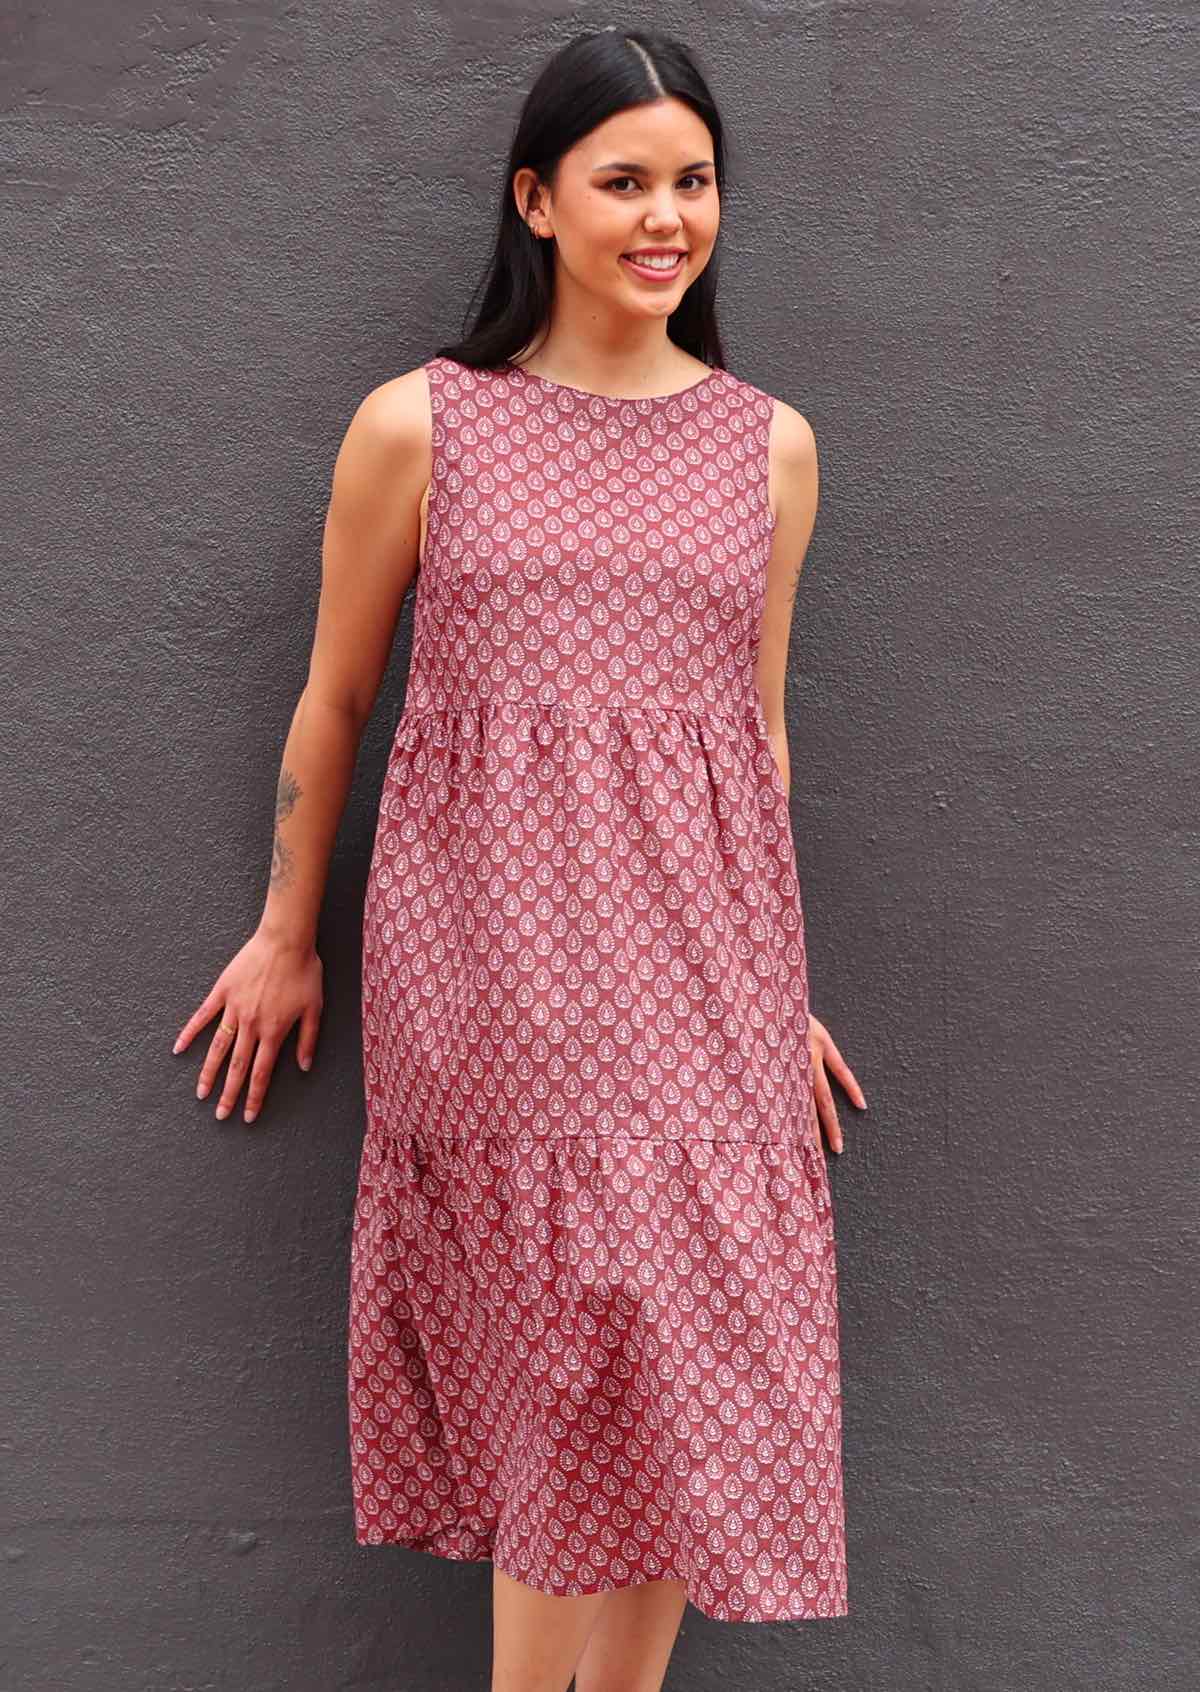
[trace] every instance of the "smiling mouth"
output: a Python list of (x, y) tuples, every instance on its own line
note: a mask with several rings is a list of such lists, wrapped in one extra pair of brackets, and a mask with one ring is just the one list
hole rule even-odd
[(687, 253), (677, 250), (668, 259), (668, 254), (648, 254), (642, 255), (627, 253), (621, 255), (621, 259), (638, 275), (650, 279), (672, 279), (677, 275), (685, 260)]

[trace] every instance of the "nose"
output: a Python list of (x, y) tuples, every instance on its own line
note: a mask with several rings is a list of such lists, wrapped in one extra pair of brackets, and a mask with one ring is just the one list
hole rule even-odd
[(670, 189), (656, 199), (646, 218), (647, 230), (652, 230), (657, 234), (672, 234), (682, 226), (682, 220), (675, 205), (672, 193)]

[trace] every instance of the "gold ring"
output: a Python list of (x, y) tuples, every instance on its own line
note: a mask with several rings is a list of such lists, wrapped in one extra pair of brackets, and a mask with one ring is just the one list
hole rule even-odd
[(223, 1022), (219, 1025), (221, 1031), (236, 1037), (237, 1031), (236, 1027), (231, 1028)]

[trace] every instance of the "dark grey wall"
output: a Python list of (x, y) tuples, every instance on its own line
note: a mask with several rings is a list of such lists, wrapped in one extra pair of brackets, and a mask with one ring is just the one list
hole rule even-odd
[[(1195, 4), (757, 3), (655, 12), (703, 53), (740, 155), (725, 214), (722, 287), (731, 366), (808, 414), (822, 450), (822, 504), (797, 607), (790, 688), (794, 818), (808, 918), (814, 1004), (866, 1088), (866, 1115), (841, 1100), (848, 1150), (831, 1161), (839, 1231), (852, 1615), (837, 1624), (734, 1627), (687, 1614), (668, 1686), (871, 1692), (1174, 1692), (1196, 1682), (1197, 1095), (1197, 49)], [(10, 1628), (0, 1677), (11, 1692), (422, 1692), (486, 1684), (491, 1569), (353, 1545), (344, 1423), (347, 1245), (362, 1116), (357, 1016), (361, 898), (386, 748), (404, 694), (411, 600), (338, 841), (321, 932), (328, 1001), (315, 1070), (301, 1077), (290, 1041), (259, 1124), (221, 1123), (192, 1094), (204, 1040), (175, 1060), (171, 1037), (256, 921), (266, 888), (276, 770), (312, 636), (323, 512), (337, 443), (360, 397), (455, 333), (485, 250), (508, 126), (543, 56), (609, 8), (524, 5), (99, 4), (14, 6), (3, 19), (5, 530), (10, 535), (5, 1034), (9, 1278), (3, 1546)]]

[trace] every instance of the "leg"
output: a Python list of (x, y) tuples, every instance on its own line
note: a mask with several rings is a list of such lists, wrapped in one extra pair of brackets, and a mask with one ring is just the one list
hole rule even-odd
[(493, 1564), (493, 1660), (491, 1692), (567, 1692), (584, 1644), (609, 1593), (568, 1596), (548, 1596), (520, 1583)]
[(659, 1692), (686, 1604), (686, 1586), (682, 1581), (655, 1581), (605, 1594), (607, 1602), (590, 1633), (576, 1671), (574, 1692)]

